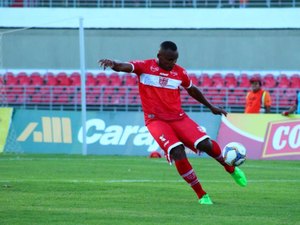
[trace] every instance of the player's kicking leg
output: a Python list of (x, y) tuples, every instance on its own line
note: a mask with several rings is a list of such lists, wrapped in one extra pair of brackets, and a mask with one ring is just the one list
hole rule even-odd
[(199, 203), (202, 204), (213, 204), (209, 196), (203, 189), (199, 181), (198, 180), (197, 176), (188, 160), (186, 156), (185, 150), (183, 145), (178, 145), (170, 150), (170, 157), (175, 163), (177, 170), (180, 175), (192, 188), (197, 195), (199, 199)]
[(208, 139), (206, 139), (199, 143), (198, 142), (197, 148), (198, 150), (206, 152), (206, 153), (220, 163), (224, 168), (231, 176), (237, 184), (243, 187), (245, 187), (247, 184), (247, 179), (244, 173), (240, 168), (226, 164), (222, 155), (220, 147), (216, 141)]
[[(149, 131), (159, 145), (164, 151), (169, 161), (174, 163), (179, 174), (191, 187), (197, 195), (199, 199), (200, 204), (212, 204), (212, 202), (207, 194), (203, 189), (190, 163), (187, 158), (184, 146), (177, 136), (170, 124), (165, 121), (155, 120), (148, 123), (147, 127)], [(182, 123), (177, 126), (183, 130), (181, 135), (186, 135), (188, 129), (184, 129), (185, 123)], [(194, 129), (199, 132), (196, 124)], [(176, 126), (174, 123), (173, 126)], [(193, 141), (190, 142), (193, 143)]]

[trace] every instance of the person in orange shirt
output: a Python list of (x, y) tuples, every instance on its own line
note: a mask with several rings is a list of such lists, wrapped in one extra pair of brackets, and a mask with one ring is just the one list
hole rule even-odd
[(248, 92), (246, 96), (246, 100), (245, 113), (270, 113), (271, 111), (271, 103), (272, 103), (270, 94), (269, 92), (262, 89), (262, 82), (260, 78), (258, 77), (253, 77), (250, 79), (251, 87), (251, 91)]

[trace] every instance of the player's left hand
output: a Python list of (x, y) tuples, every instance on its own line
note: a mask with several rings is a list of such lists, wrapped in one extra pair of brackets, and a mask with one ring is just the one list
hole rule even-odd
[(212, 113), (218, 115), (222, 115), (227, 116), (227, 111), (226, 111), (223, 109), (218, 107), (212, 106), (210, 109)]

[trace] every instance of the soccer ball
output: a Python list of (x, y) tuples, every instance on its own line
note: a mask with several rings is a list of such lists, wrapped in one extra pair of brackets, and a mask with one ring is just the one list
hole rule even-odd
[(245, 162), (246, 158), (246, 149), (241, 143), (235, 142), (230, 142), (223, 148), (222, 153), (224, 159), (226, 164), (233, 166), (239, 166), (243, 164)]

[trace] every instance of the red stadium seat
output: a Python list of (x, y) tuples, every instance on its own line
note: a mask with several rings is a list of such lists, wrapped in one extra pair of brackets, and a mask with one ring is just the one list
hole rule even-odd
[(273, 88), (277, 86), (277, 83), (275, 78), (273, 74), (266, 74), (266, 75), (262, 77), (263, 85), (264, 87), (269, 88)]
[(212, 80), (210, 76), (208, 76), (210, 75), (206, 73), (202, 73), (199, 79), (200, 79), (200, 83), (201, 87), (211, 87), (212, 85)]
[(86, 98), (86, 103), (91, 105), (92, 104), (96, 104), (97, 102), (97, 95), (87, 95)]
[(24, 77), (28, 77), (28, 74), (25, 72), (20, 72), (15, 76), (18, 78)]
[(214, 74), (213, 74), (211, 78), (213, 83), (212, 86), (215, 87), (219, 87), (217, 88), (223, 87), (225, 82), (224, 81), (223, 77), (221, 73), (216, 73)]
[(298, 74), (293, 74), (290, 78), (290, 83), (291, 81), (290, 86), (292, 88), (300, 88), (300, 75)]
[(42, 76), (38, 73), (33, 73), (30, 75), (31, 83), (32, 85), (39, 86), (44, 85), (44, 81)]
[(238, 98), (234, 95), (229, 95), (228, 98), (228, 104), (231, 105), (237, 105), (238, 103)]
[(238, 87), (246, 88), (250, 87), (250, 84), (249, 79), (250, 79), (248, 74), (244, 73), (241, 74), (237, 76)]
[(30, 75), (31, 78), (35, 78), (38, 77), (42, 78), (42, 77), (41, 73), (37, 72), (32, 72)]
[(38, 93), (41, 97), (40, 102), (41, 100), (41, 104), (47, 104), (52, 103), (53, 97), (54, 96), (46, 94), (44, 95), (40, 93)]
[(297, 94), (297, 90), (295, 89), (286, 89), (285, 91), (284, 89), (285, 96), (286, 96), (290, 99), (294, 101), (296, 98)]
[(58, 80), (57, 82), (56, 78), (53, 73), (49, 72), (44, 75), (45, 84), (50, 86), (54, 86), (58, 84)]
[(126, 96), (122, 93), (116, 93), (118, 94), (114, 94), (113, 96), (109, 96), (111, 97), (110, 99), (110, 103), (113, 104), (124, 104), (126, 100), (125, 97)]
[(8, 72), (4, 75), (5, 79), (5, 84), (8, 85), (17, 85), (17, 80), (16, 76), (12, 75), (14, 74), (10, 72)]
[(39, 93), (42, 95), (49, 95), (50, 93), (51, 91), (52, 93), (52, 87), (48, 86), (41, 86), (39, 89)]
[(31, 95), (39, 91), (39, 89), (34, 86), (30, 86), (32, 85), (28, 86), (24, 86), (24, 91), (27, 95)]
[[(72, 72), (70, 75), (70, 77), (75, 77), (80, 78), (81, 77), (81, 73), (77, 72)], [(64, 76), (67, 76), (65, 73)]]
[(136, 86), (138, 81), (137, 76), (135, 74), (131, 74), (130, 73), (123, 75), (123, 82), (122, 82), (124, 86)]
[(96, 86), (97, 85), (97, 81), (92, 73), (87, 73), (86, 76), (86, 85), (89, 86)]
[(237, 86), (237, 79), (235, 74), (233, 73), (227, 73), (224, 78), (225, 82), (225, 87), (230, 88), (236, 88)]
[(189, 75), (190, 79), (191, 79), (193, 84), (196, 86), (200, 86), (200, 83), (198, 78), (196, 74), (192, 73), (190, 74)]
[(131, 87), (133, 88), (129, 88), (128, 91), (128, 104), (140, 104), (140, 102), (139, 91), (137, 87)]
[(70, 82), (70, 85), (73, 86), (80, 86), (81, 85), (81, 81), (80, 77), (71, 77), (69, 78)]
[(279, 88), (289, 88), (290, 86), (290, 81), (287, 75), (285, 74), (280, 74), (276, 79), (278, 89)]
[(253, 73), (251, 76), (251, 78), (255, 77), (256, 78), (262, 78), (262, 74), (260, 73)]
[(6, 95), (6, 96), (2, 98), (4, 101), (4, 102), (9, 103), (15, 103), (17, 100), (17, 95), (13, 93), (9, 94)]
[(31, 100), (32, 103), (41, 103), (42, 101), (42, 96), (39, 94), (34, 94), (36, 95), (32, 95)]
[(62, 72), (61, 71), (58, 75), (57, 73), (56, 79), (58, 83), (57, 84), (57, 85), (64, 86), (68, 86), (72, 83), (71, 82), (69, 78), (66, 73)]
[(53, 94), (56, 96), (62, 94), (63, 94), (64, 90), (64, 87), (56, 86), (55, 85), (52, 89)]
[(31, 80), (30, 77), (29, 77), (26, 75), (19, 76), (18, 74), (17, 79), (18, 81), (17, 82), (18, 84), (24, 86), (29, 85), (31, 84)]
[(69, 85), (74, 86), (80, 86), (81, 82), (81, 78), (80, 73), (76, 72), (74, 72), (70, 75), (69, 80), (70, 81)]
[(99, 96), (103, 91), (104, 86), (88, 86), (86, 87), (87, 93), (91, 93)]
[(109, 80), (108, 76), (104, 73), (100, 73), (96, 75), (96, 77), (97, 85), (102, 86), (108, 86), (109, 84)]
[(30, 97), (26, 95), (26, 96), (23, 94), (17, 94), (16, 97), (17, 98), (15, 102), (18, 104), (25, 104), (27, 102), (27, 98), (28, 98)]
[(69, 102), (69, 96), (66, 94), (59, 94), (61, 95), (56, 95), (54, 98), (54, 103), (65, 104)]
[(114, 86), (121, 86), (122, 84), (122, 80), (119, 75), (118, 73), (113, 73), (111, 74), (110, 74), (108, 78), (109, 80), (109, 85)]
[(224, 105), (225, 103), (225, 101), (224, 96), (220, 96), (216, 95), (212, 97), (211, 96), (211, 101), (213, 104), (220, 105)]

